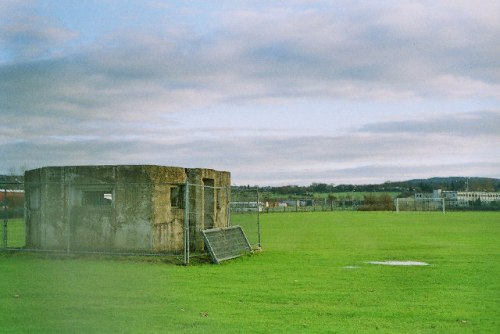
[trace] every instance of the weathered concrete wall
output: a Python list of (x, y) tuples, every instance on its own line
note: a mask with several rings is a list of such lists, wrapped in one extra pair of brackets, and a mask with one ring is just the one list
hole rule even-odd
[[(40, 170), (27, 174), (29, 178), (26, 182), (25, 195), (26, 193), (26, 203), (28, 203), (26, 219), (27, 221), (26, 229), (27, 241), (26, 243), (29, 248), (54, 249), (59, 249), (63, 247), (67, 244), (67, 224), (65, 224), (66, 210), (63, 184), (64, 180), (61, 171), (51, 170)], [(49, 221), (51, 224), (41, 224), (42, 221)], [(45, 201), (44, 198), (51, 198), (50, 202)]]
[(184, 228), (184, 208), (183, 197), (186, 181), (200, 185), (206, 183), (213, 186), (206, 191), (202, 186), (190, 187), (190, 223), (193, 227), (190, 231), (191, 246), (192, 250), (201, 250), (204, 246), (199, 230), (208, 227), (219, 227), (227, 225), (227, 209), (229, 205), (229, 190), (221, 190), (216, 187), (230, 187), (230, 173), (204, 169), (187, 169), (176, 167), (154, 166), (75, 166), (73, 167), (48, 167), (27, 171), (25, 176), (26, 188), (26, 206), (27, 244), (30, 248), (99, 251), (134, 251), (179, 252), (183, 250)]
[(216, 171), (212, 169), (188, 169), (188, 179), (191, 184), (202, 185), (205, 187), (195, 186), (189, 190), (195, 194), (191, 194), (190, 203), (190, 209), (193, 213), (190, 217), (190, 247), (192, 250), (203, 249), (204, 242), (201, 230), (210, 228), (223, 227), (228, 225), (228, 213), (230, 193), (230, 172)]
[[(153, 186), (151, 190), (151, 196), (152, 214), (151, 218), (153, 238), (152, 249), (156, 252), (179, 252), (183, 250), (184, 234), (184, 209), (182, 205), (178, 206), (172, 206), (172, 201), (171, 196), (173, 188), (182, 189), (187, 179), (185, 168), (177, 168), (163, 167), (156, 169), (152, 169), (147, 172)], [(179, 192), (179, 196), (182, 197), (182, 192)]]

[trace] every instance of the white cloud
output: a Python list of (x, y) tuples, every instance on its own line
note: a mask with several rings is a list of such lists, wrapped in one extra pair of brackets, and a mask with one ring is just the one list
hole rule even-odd
[[(427, 171), (441, 170), (451, 162), (458, 166), (469, 166), (464, 172), (484, 172), (493, 175), (498, 149), (492, 144), (500, 134), (498, 110), (479, 112), (483, 103), (497, 105), (500, 98), (500, 22), (497, 18), (498, 4), (491, 2), (472, 3), (467, 1), (442, 3), (405, 1), (376, 3), (325, 2), (314, 5), (308, 2), (294, 1), (290, 8), (283, 8), (281, 3), (261, 3), (263, 10), (248, 4), (227, 4), (208, 14), (183, 8), (182, 15), (205, 15), (197, 26), (167, 20), (158, 26), (145, 21), (137, 30), (130, 28), (98, 34), (94, 43), (78, 45), (83, 31), (74, 31), (31, 11), (29, 6), (19, 6), (13, 18), (0, 24), (0, 42), (5, 51), (0, 51), (0, 142), (5, 159), (0, 169), (21, 165), (108, 163), (150, 163), (213, 167), (232, 170), (237, 180), (259, 180), (263, 182), (320, 181), (315, 177), (369, 180), (363, 173), (379, 179), (384, 171), (405, 170), (410, 174), (418, 172), (412, 166), (427, 166)], [(308, 107), (322, 100), (324, 113), (338, 113), (337, 123), (341, 123), (346, 113), (352, 119), (358, 117), (358, 128), (349, 133), (319, 133), (297, 134), (284, 120), (282, 129), (262, 128), (259, 120), (240, 130), (241, 123), (204, 126), (196, 116), (207, 110), (224, 109), (234, 114), (243, 115), (274, 106), (305, 106), (302, 112), (292, 108), (297, 125), (308, 116)], [(401, 116), (399, 121), (382, 121), (368, 124), (358, 109), (359, 100), (372, 107), (382, 120), (385, 113), (375, 106), (385, 102), (404, 105), (438, 99), (443, 106), (449, 101), (466, 100), (478, 105), (466, 114), (437, 111), (436, 119), (410, 120), (416, 116)], [(346, 110), (329, 109), (328, 104), (343, 100)], [(172, 5), (157, 10), (172, 11)], [(223, 112), (213, 114), (224, 120)], [(208, 24), (205, 32), (199, 27)], [(490, 167), (481, 170), (481, 163)]]
[(213, 137), (199, 138), (185, 134), (196, 133), (195, 129), (182, 129), (174, 126), (163, 134), (161, 128), (151, 129), (144, 128), (133, 136), (123, 133), (123, 129), (109, 127), (110, 133), (90, 132), (85, 136), (84, 132), (75, 131), (62, 137), (49, 136), (23, 141), (14, 141), (3, 145), (4, 156), (10, 161), (18, 161), (18, 165), (27, 165), (31, 167), (42, 165), (69, 165), (90, 163), (97, 164), (146, 164), (179, 165), (189, 167), (207, 167), (232, 171), (234, 183), (256, 182), (262, 184), (304, 183), (322, 181), (329, 183), (366, 182), (382, 182), (388, 179), (399, 179), (420, 177), (426, 174), (431, 176), (460, 171), (457, 175), (498, 176), (499, 153), (497, 143), (500, 138), (498, 133), (485, 132), (487, 140), (480, 133), (478, 125), (496, 121), (497, 113), (483, 112), (469, 115), (459, 114), (453, 115), (452, 126), (462, 130), (456, 132), (440, 131), (431, 121), (395, 122), (367, 125), (359, 132), (334, 136), (294, 136), (290, 134), (277, 137), (272, 132), (264, 132), (257, 136), (234, 136), (226, 129), (212, 129)]
[(468, 138), (487, 137), (486, 140), (491, 140), (500, 139), (500, 111), (478, 111), (473, 113), (457, 113), (443, 116), (438, 115), (433, 118), (429, 118), (421, 120), (405, 121), (398, 121), (369, 124), (362, 127), (362, 131), (377, 133), (394, 133), (399, 134), (404, 133), (408, 133), (413, 136), (422, 134), (429, 135), (436, 135), (455, 136), (458, 138)]
[(0, 62), (5, 61), (14, 63), (21, 61), (28, 61), (33, 59), (48, 58), (58, 55), (63, 52), (66, 47), (68, 42), (78, 37), (77, 33), (64, 28), (58, 25), (46, 18), (36, 14), (30, 10), (33, 5), (32, 1), (3, 1), (0, 7), (0, 45), (3, 49), (0, 53)]
[[(153, 35), (147, 28), (134, 33), (108, 35), (98, 44), (61, 57), (21, 64), (4, 64), (0, 70), (4, 103), (17, 113), (21, 110), (51, 114), (60, 112), (101, 117), (119, 110), (122, 114), (166, 112), (227, 103), (269, 103), (273, 101), (307, 98), (390, 100), (436, 97), (451, 98), (477, 97), (498, 99), (500, 90), (500, 51), (495, 41), (500, 40), (500, 30), (491, 15), (469, 16), (462, 11), (452, 16), (455, 7), (405, 3), (379, 7), (329, 8), (327, 12), (310, 10), (299, 13), (284, 9), (265, 11), (254, 10), (221, 12), (219, 29), (204, 36), (188, 30), (165, 27)], [(22, 61), (29, 54), (45, 54), (70, 38), (74, 34), (41, 19), (15, 22), (10, 25), (30, 25), (14, 35), (9, 25), (3, 29), (5, 43)]]

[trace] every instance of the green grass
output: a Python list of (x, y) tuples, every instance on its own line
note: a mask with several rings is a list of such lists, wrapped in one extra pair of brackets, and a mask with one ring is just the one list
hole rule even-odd
[[(500, 331), (500, 213), (432, 213), (314, 212), (261, 215), (263, 252), (217, 265), (203, 264), (184, 267), (153, 261), (122, 258), (113, 260), (98, 258), (50, 258), (46, 256), (20, 253), (0, 255), (0, 331), (11, 333), (117, 333), (191, 332), (196, 333), (286, 333), (309, 332), (367, 333), (495, 333)], [(415, 260), (431, 263), (425, 267), (393, 267), (367, 264), (366, 261)]]
[(231, 225), (240, 225), (244, 231), (247, 238), (249, 242), (254, 248), (258, 246), (259, 241), (258, 230), (258, 222), (259, 218), (256, 212), (250, 212), (252, 213), (234, 214), (231, 215)]
[[(23, 218), (17, 218), (15, 219), (9, 219), (7, 222), (7, 247), (16, 248), (25, 247), (25, 226)], [(4, 232), (3, 226), (4, 222), (2, 220), (1, 224), (2, 226), (0, 229), (0, 239), (1, 245), (3, 248)]]

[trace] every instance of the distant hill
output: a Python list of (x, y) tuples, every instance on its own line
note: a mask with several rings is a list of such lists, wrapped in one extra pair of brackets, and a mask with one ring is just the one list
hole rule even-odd
[(500, 179), (495, 178), (473, 177), (434, 177), (427, 179), (414, 179), (405, 182), (409, 185), (414, 186), (422, 185), (427, 188), (448, 190), (461, 191), (467, 190), (474, 191), (500, 191)]
[[(500, 192), (500, 178), (466, 177), (453, 176), (451, 177), (435, 177), (424, 179), (413, 179), (405, 181), (390, 181), (379, 184), (368, 184), (364, 185), (348, 184), (338, 184), (340, 185), (321, 183), (313, 183), (308, 186), (286, 185), (288, 186), (264, 186), (260, 187), (261, 190), (281, 194), (286, 194), (305, 195), (313, 193), (332, 193), (357, 191), (366, 192), (398, 192), (402, 193), (427, 192), (431, 192), (436, 189), (455, 191), (464, 191), (468, 189), (470, 191), (493, 191)], [(16, 183), (23, 182), (23, 176), (11, 175), (0, 175), (0, 188), (2, 188), (1, 183)], [(249, 186), (237, 186), (235, 188), (246, 188)]]

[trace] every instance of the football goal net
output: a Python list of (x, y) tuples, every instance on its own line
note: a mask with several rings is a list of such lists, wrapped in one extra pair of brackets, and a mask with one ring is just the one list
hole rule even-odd
[(440, 211), (444, 213), (446, 209), (445, 206), (445, 198), (397, 198), (395, 204), (397, 212), (404, 211)]

